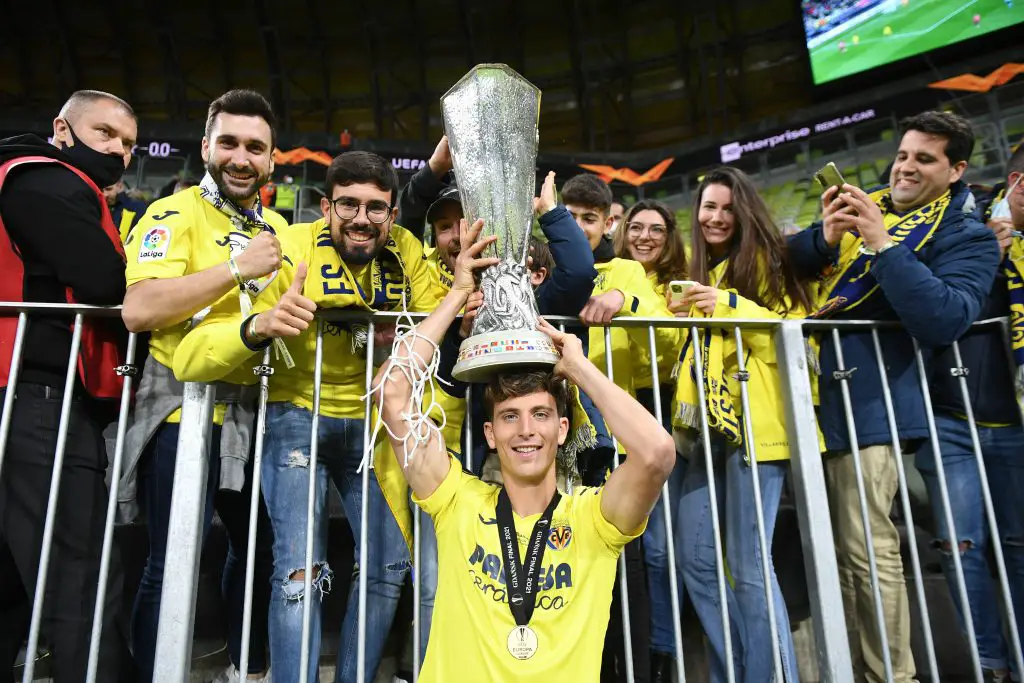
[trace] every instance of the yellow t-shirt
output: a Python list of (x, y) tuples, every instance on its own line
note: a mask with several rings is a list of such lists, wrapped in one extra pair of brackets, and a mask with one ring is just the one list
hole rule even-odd
[[(365, 348), (354, 348), (352, 325), (327, 321), (325, 325), (322, 352), (323, 359), (320, 394), (320, 414), (334, 418), (364, 418), (366, 405), (362, 397), (366, 391)], [(295, 362), (294, 368), (286, 368), (283, 363), (274, 362), (275, 373), (269, 384), (269, 402), (289, 402), (298, 407), (311, 411), (313, 406), (316, 338), (315, 326), (311, 326), (306, 332), (285, 342)], [(392, 283), (409, 281), (412, 295), (407, 308), (414, 312), (430, 312), (437, 304), (434, 287), (422, 251), (422, 244), (410, 232), (395, 224), (390, 231), (396, 247), (403, 257), (405, 272), (399, 272), (396, 258), (384, 259), (387, 280)], [(297, 224), (289, 227), (286, 233), (290, 241), (306, 244), (306, 252), (296, 258), (309, 264), (313, 262), (313, 249), (327, 248), (317, 240), (326, 227), (322, 219), (310, 224)], [(303, 293), (315, 301), (317, 288), (324, 288), (325, 282), (314, 274), (306, 279)], [(364, 291), (369, 291), (370, 266), (364, 266), (351, 273), (358, 280), (362, 278)], [(286, 268), (284, 277), (291, 279), (293, 273)]]
[[(180, 277), (199, 272), (226, 262), (229, 256), (240, 254), (256, 234), (256, 230), (236, 229), (228, 217), (202, 198), (199, 187), (193, 187), (153, 203), (128, 237), (125, 244), (127, 257), (126, 278), (128, 286), (147, 279)], [(191, 326), (191, 321), (186, 321), (151, 333), (150, 352), (154, 359), (169, 368), (173, 367), (174, 351)], [(205, 311), (199, 311), (195, 317), (240, 308), (239, 289), (233, 288)], [(244, 367), (224, 378), (227, 383), (252, 384), (257, 380), (250, 367)], [(249, 283), (249, 294), (253, 303), (278, 274), (271, 275)], [(273, 230), (279, 231), (288, 226), (286, 220), (271, 210), (263, 209), (263, 217)], [(223, 423), (224, 405), (218, 404), (213, 418), (218, 425)], [(181, 412), (174, 412), (167, 422), (179, 422)]]
[[(452, 458), (450, 471), (438, 489), (425, 500), (413, 500), (433, 518), (438, 542), (439, 578), (429, 642), (420, 679), (422, 683), (465, 681), (525, 683), (555, 681), (598, 682), (618, 557), (624, 545), (637, 536), (623, 534), (604, 518), (600, 508), (603, 488), (578, 487), (572, 495), (564, 495), (555, 510), (538, 578), (539, 591), (529, 627), (538, 635), (538, 650), (529, 660), (514, 660), (507, 648), (508, 637), (516, 625), (508, 605), (495, 514), (498, 488), (462, 471), (458, 462)], [(514, 519), (522, 558), (538, 515)]]

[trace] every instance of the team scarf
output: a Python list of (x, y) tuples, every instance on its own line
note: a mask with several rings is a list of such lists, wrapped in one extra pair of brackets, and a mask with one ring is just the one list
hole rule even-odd
[[(869, 275), (874, 256), (863, 251), (863, 239), (857, 234), (854, 240), (848, 240), (844, 237), (844, 245), (837, 264), (825, 272), (820, 289), (823, 295), (823, 302), (809, 318), (828, 318), (843, 310), (849, 310), (861, 304), (877, 291), (878, 285), (874, 278)], [(894, 225), (887, 230), (893, 242), (905, 245), (915, 252), (921, 249), (933, 235), (940, 224), (951, 201), (951, 193), (947, 190), (942, 196), (930, 203), (906, 214)], [(890, 210), (890, 188), (886, 187), (869, 195), (884, 213)]]
[[(404, 310), (412, 301), (411, 281), (406, 276), (405, 261), (393, 236), (389, 235), (382, 249), (369, 265), (371, 277), (367, 291), (338, 253), (331, 236), (330, 225), (322, 218), (313, 226), (319, 225), (319, 229), (314, 228), (314, 247), (311, 252), (307, 278), (303, 293), (321, 308), (360, 308), (364, 310), (381, 311)], [(365, 347), (368, 335), (366, 324), (330, 324), (351, 332), (353, 351), (360, 351)]]
[[(1012, 353), (1016, 366), (1016, 385), (1018, 394), (1024, 394), (1024, 238), (1014, 236), (1000, 266), (1007, 281), (1009, 301), (1009, 318)], [(992, 210), (1006, 197), (1007, 189), (1004, 185), (996, 194), (985, 210), (984, 217), (986, 222), (991, 218)]]
[[(274, 230), (263, 218), (261, 202), (257, 201), (253, 209), (249, 210), (239, 207), (235, 202), (224, 196), (208, 171), (199, 185), (201, 197), (229, 219), (235, 232), (244, 235), (254, 235), (266, 230), (274, 234)], [(276, 271), (261, 278), (246, 281), (244, 286), (239, 286), (239, 302), (243, 317), (248, 317), (252, 307), (251, 296), (257, 296), (278, 275)]]
[[(727, 341), (732, 338), (732, 332), (722, 328), (707, 328), (698, 331), (697, 338), (701, 347), (701, 375), (708, 426), (724, 436), (731, 443), (739, 446), (743, 443), (741, 422), (730, 390), (725, 361)], [(692, 338), (688, 335), (682, 350), (678, 367), (678, 380), (676, 384), (674, 424), (680, 427), (698, 429), (701, 424), (700, 400)], [(721, 284), (728, 265), (728, 259), (724, 259), (709, 271), (709, 280)], [(690, 310), (690, 316), (696, 318), (708, 317), (695, 307)], [(731, 295), (736, 296), (735, 290), (726, 289)]]

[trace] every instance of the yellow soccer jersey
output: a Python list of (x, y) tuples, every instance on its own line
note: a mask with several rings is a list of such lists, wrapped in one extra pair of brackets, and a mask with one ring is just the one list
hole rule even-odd
[[(125, 245), (127, 258), (126, 278), (128, 286), (147, 279), (174, 278), (196, 273), (226, 262), (229, 256), (240, 254), (256, 234), (256, 230), (236, 229), (228, 217), (202, 198), (199, 187), (193, 187), (153, 203), (129, 235)], [(172, 368), (175, 350), (193, 322), (184, 321), (178, 324), (152, 332), (149, 347), (154, 360)], [(212, 305), (194, 316), (200, 319), (212, 313), (240, 311), (239, 289), (233, 288)], [(247, 289), (251, 299), (255, 304), (263, 291), (277, 277), (275, 273), (258, 280), (249, 281)], [(237, 372), (225, 377), (224, 381), (239, 384), (252, 384), (256, 380), (250, 368), (240, 368)], [(263, 209), (263, 217), (273, 230), (280, 231), (287, 226), (286, 220), (271, 210)], [(169, 420), (178, 421), (174, 413)]]
[[(537, 633), (538, 650), (529, 660), (515, 660), (508, 651), (508, 638), (516, 625), (508, 604), (495, 515), (498, 488), (463, 472), (458, 462), (452, 458), (450, 471), (438, 489), (426, 500), (413, 500), (433, 517), (438, 542), (439, 578), (429, 642), (420, 679), (423, 683), (462, 681), (486, 681), (523, 683), (557, 681), (598, 682), (619, 552), (635, 535), (623, 535), (601, 513), (602, 488), (579, 487), (572, 495), (563, 495), (554, 512), (538, 579), (539, 591), (529, 626)], [(514, 515), (521, 556), (525, 556), (527, 541), (539, 514), (524, 518)]]
[[(365, 418), (365, 347), (353, 343), (354, 327), (348, 324), (327, 321), (323, 338), (323, 361), (321, 387), (321, 415), (338, 418)], [(316, 339), (315, 325), (303, 334), (285, 341), (295, 361), (295, 368), (288, 368), (275, 360), (275, 373), (270, 382), (269, 401), (290, 403), (307, 410), (312, 410)], [(396, 225), (391, 228), (391, 246), (384, 248), (401, 254), (407, 273), (395, 272), (396, 262), (392, 259), (386, 260), (386, 279), (392, 285), (408, 281), (411, 294), (408, 309), (415, 312), (431, 312), (437, 301), (420, 242), (402, 227)], [(304, 294), (317, 302), (325, 291), (355, 290), (345, 269), (329, 270), (330, 279), (322, 276), (314, 265), (304, 284)], [(325, 222), (321, 219), (313, 223), (290, 226), (289, 232), (304, 233), (308, 247), (301, 258), (306, 264), (317, 264), (315, 249), (334, 249), (333, 245), (324, 241)], [(370, 310), (369, 305), (354, 296), (348, 308)], [(353, 276), (359, 278), (358, 270)]]
[[(617, 316), (648, 317), (672, 317), (664, 297), (658, 295), (640, 263), (632, 260), (617, 258), (595, 265), (598, 275), (595, 281), (593, 292), (594, 297), (615, 289), (624, 293), (624, 304)], [(611, 334), (613, 378), (616, 384), (634, 396), (636, 388), (651, 387), (651, 377), (649, 367), (649, 336), (646, 328), (613, 328)], [(606, 368), (605, 327), (591, 327), (589, 331), (589, 345), (588, 358), (603, 372)], [(671, 349), (680, 344), (681, 330), (676, 328), (655, 328), (656, 349)], [(663, 379), (669, 376), (670, 369), (659, 368), (659, 374)], [(641, 363), (647, 366), (641, 369)]]

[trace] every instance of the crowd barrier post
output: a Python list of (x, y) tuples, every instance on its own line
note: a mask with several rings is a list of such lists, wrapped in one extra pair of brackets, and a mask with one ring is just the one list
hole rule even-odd
[(822, 512), (829, 509), (816, 422), (811, 418), (815, 413), (802, 324), (797, 321), (783, 321), (775, 332), (777, 360), (783, 393), (791, 457), (791, 474), (798, 517), (821, 681), (831, 683), (852, 683), (853, 677), (851, 657), (843, 613), (843, 604), (830, 517)]
[(202, 546), (209, 453), (215, 389), (211, 384), (185, 383), (184, 390), (166, 547), (175, 549), (166, 557), (154, 665), (154, 680), (172, 682), (189, 681), (199, 565)]

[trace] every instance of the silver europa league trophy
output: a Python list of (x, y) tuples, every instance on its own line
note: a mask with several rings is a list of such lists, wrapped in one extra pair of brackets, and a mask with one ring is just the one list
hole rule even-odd
[(471, 224), (482, 217), (484, 225), (480, 238), (496, 234), (498, 238), (482, 255), (499, 257), (501, 262), (484, 270), (480, 279), (485, 304), (475, 319), (470, 337), (462, 343), (453, 374), (459, 381), (480, 382), (505, 367), (535, 364), (555, 365), (560, 357), (549, 337), (536, 329), (538, 312), (527, 265), (535, 183), (540, 90), (505, 64), (482, 64), (473, 68), (441, 98), (442, 111), (465, 218)]

